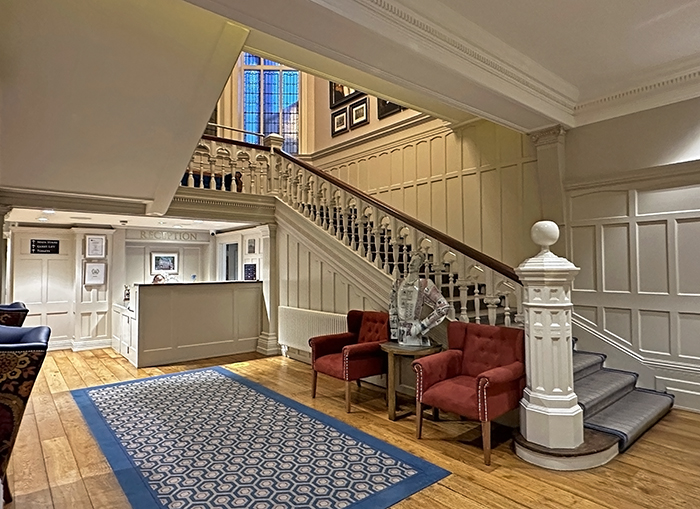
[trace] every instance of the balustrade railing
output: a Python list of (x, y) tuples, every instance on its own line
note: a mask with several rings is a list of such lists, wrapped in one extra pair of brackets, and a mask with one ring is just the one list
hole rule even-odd
[(427, 260), (423, 268), (423, 275), (433, 280), (451, 305), (448, 317), (455, 320), (513, 326), (521, 322), (522, 285), (512, 268), (423, 223), (355, 188), (343, 181), (281, 151), (282, 138), (276, 134), (266, 137), (264, 146), (205, 135), (195, 150), (180, 185), (220, 192), (242, 193), (275, 196), (380, 270), (395, 278), (406, 272), (411, 251), (420, 250), (426, 253)]

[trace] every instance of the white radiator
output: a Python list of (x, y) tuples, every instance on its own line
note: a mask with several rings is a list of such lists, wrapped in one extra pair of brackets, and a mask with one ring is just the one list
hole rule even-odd
[(339, 314), (323, 312), (280, 306), (279, 311), (279, 343), (284, 351), (288, 348), (292, 348), (306, 352), (311, 352), (308, 342), (309, 338), (321, 335), (347, 332), (347, 318), (345, 314)]

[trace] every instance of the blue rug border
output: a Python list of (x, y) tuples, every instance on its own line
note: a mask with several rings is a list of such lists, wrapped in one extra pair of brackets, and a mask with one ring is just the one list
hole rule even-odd
[(160, 375), (80, 389), (72, 390), (71, 393), (114, 473), (133, 509), (160, 509), (165, 507), (159, 500), (143, 476), (138, 473), (138, 468), (123, 446), (116, 437), (88, 394), (88, 391), (114, 386), (128, 385), (154, 379), (178, 376), (183, 374), (213, 370), (238, 382), (276, 401), (292, 408), (330, 426), (391, 456), (417, 470), (416, 474), (348, 507), (348, 509), (375, 509), (379, 507), (387, 508), (433, 484), (451, 474), (451, 472), (373, 436), (337, 419), (289, 398), (245, 377), (220, 366), (212, 366), (204, 368)]

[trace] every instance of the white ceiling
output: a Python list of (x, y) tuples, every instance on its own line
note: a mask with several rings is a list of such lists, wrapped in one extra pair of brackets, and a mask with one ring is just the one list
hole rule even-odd
[[(689, 58), (696, 60), (684, 63), (697, 67), (700, 48), (700, 2), (695, 0), (587, 0), (583, 1), (541, 0), (441, 0), (444, 5), (530, 58), (578, 88), (580, 102), (617, 92), (624, 88), (636, 86), (650, 74), (667, 71), (669, 66)], [(433, 2), (422, 2), (425, 7), (432, 6)], [(431, 9), (423, 9), (424, 14), (430, 15)]]
[(114, 227), (161, 229), (178, 229), (204, 231), (215, 231), (220, 232), (250, 225), (241, 223), (217, 221), (205, 221), (167, 217), (156, 217), (73, 212), (65, 211), (41, 210), (22, 208), (13, 208), (6, 218), (6, 223), (16, 223), (23, 225), (54, 227), (78, 226), (83, 227)]
[(464, 120), (465, 111), (529, 133), (558, 123), (571, 128), (700, 96), (700, 12), (699, 0), (272, 0), (242, 2), (238, 0), (186, 0), (250, 28), (246, 48), (433, 115), (456, 123)]

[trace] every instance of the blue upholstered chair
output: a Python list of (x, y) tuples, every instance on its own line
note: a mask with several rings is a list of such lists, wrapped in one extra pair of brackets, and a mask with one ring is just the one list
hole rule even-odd
[(21, 327), (28, 313), (28, 310), (24, 303), (18, 301), (10, 304), (0, 304), (0, 325), (13, 326)]
[(8, 503), (12, 500), (8, 485), (6, 476), (9, 460), (26, 406), (35, 381), (46, 354), (50, 333), (50, 328), (45, 326), (31, 327), (24, 328), (0, 325), (0, 474), (3, 484), (3, 494), (4, 502)]

